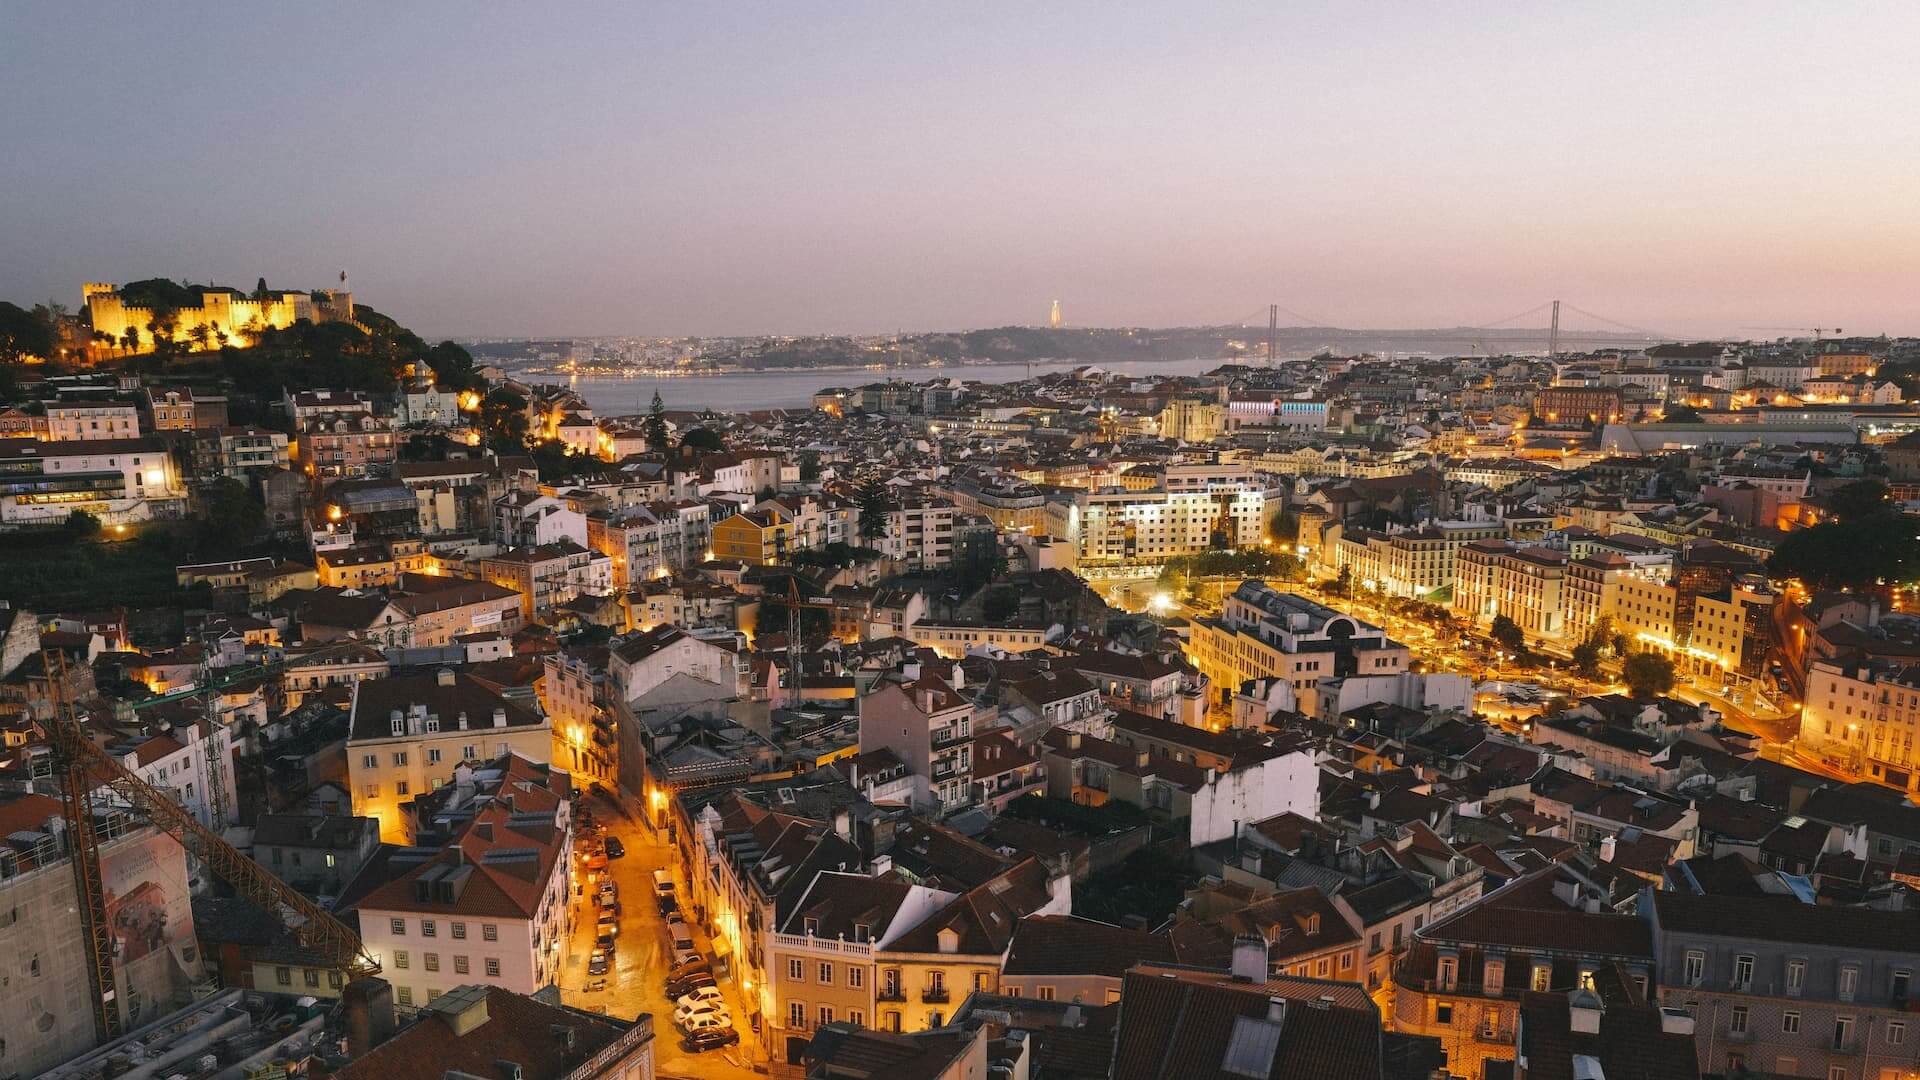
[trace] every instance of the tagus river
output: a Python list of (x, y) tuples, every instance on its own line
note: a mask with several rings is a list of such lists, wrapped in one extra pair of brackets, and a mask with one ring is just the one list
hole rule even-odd
[[(565, 382), (584, 397), (597, 414), (610, 416), (644, 412), (656, 389), (669, 409), (738, 411), (809, 407), (816, 390), (832, 386), (854, 386), (896, 377), (916, 382), (945, 377), (992, 383), (1010, 382), (1053, 372), (1066, 372), (1083, 365), (1075, 360), (1049, 363), (981, 365), (887, 370), (808, 370), (678, 377), (635, 376), (631, 377), (528, 375), (523, 378), (535, 382)], [(1201, 374), (1228, 362), (1216, 357), (1173, 361), (1121, 361), (1094, 365), (1103, 369), (1135, 376), (1180, 376)]]

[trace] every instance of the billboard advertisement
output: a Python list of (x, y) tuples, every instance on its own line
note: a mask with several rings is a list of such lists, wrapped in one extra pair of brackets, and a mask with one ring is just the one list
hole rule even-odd
[(102, 846), (101, 871), (118, 985), (128, 1026), (151, 1020), (190, 998), (190, 988), (203, 974), (194, 930), (185, 851), (178, 841), (161, 832), (143, 830)]

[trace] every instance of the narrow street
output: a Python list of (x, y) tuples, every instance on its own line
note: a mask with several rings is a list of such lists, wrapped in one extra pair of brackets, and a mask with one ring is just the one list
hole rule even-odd
[[(672, 1018), (674, 1005), (664, 994), (664, 978), (670, 962), (668, 934), (654, 897), (652, 874), (655, 869), (675, 869), (674, 850), (635, 816), (624, 816), (608, 799), (596, 797), (586, 801), (598, 823), (625, 846), (625, 856), (609, 860), (607, 870), (616, 885), (621, 916), (611, 970), (604, 976), (591, 976), (587, 969), (594, 948), (597, 907), (583, 857), (576, 862), (575, 937), (560, 982), (564, 1003), (627, 1020), (641, 1013), (653, 1014), (657, 1073), (663, 1079), (737, 1080), (764, 1074), (764, 1061), (753, 1060), (753, 1033), (742, 1029), (740, 1044), (699, 1054), (687, 1052)], [(730, 980), (718, 982), (737, 1025), (747, 1015)], [(699, 926), (693, 926), (696, 943), (703, 955), (710, 955), (710, 942)], [(586, 988), (597, 979), (605, 979), (606, 988), (598, 991)], [(675, 885), (685, 895), (685, 882)]]

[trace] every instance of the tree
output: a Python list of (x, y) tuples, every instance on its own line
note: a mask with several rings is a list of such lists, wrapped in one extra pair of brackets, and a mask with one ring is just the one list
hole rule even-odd
[(22, 362), (29, 357), (48, 357), (54, 348), (54, 335), (50, 323), (29, 311), (7, 302), (0, 302), (0, 363), (13, 364)]
[(481, 421), (490, 443), (496, 450), (521, 451), (525, 449), (529, 428), (528, 403), (525, 397), (505, 387), (493, 389), (483, 400), (481, 406)]
[(1506, 615), (1496, 615), (1490, 629), (1490, 637), (1509, 651), (1518, 654), (1525, 650), (1525, 632), (1516, 622)]
[(1290, 546), (1298, 542), (1299, 521), (1297, 516), (1284, 506), (1269, 520), (1269, 536), (1275, 543)]
[(1855, 522), (1873, 517), (1890, 509), (1889, 488), (1884, 482), (1874, 479), (1863, 479), (1850, 482), (1835, 489), (1827, 496), (1827, 507), (1840, 522)]
[(1008, 586), (996, 586), (988, 591), (982, 598), (982, 619), (989, 624), (1002, 624), (1014, 618), (1019, 613), (1021, 600), (1020, 595), (1016, 590)]
[(1333, 582), (1326, 587), (1327, 592), (1337, 596), (1347, 596), (1351, 593), (1353, 585), (1353, 575), (1351, 566), (1342, 566)]
[(802, 484), (810, 484), (819, 480), (823, 470), (819, 452), (814, 450), (802, 450), (799, 459), (799, 476)]
[(665, 415), (665, 408), (660, 392), (656, 389), (651, 401), (645, 428), (646, 441), (650, 450), (663, 451), (670, 449), (671, 443)]
[(230, 549), (244, 545), (256, 536), (265, 523), (265, 505), (246, 482), (229, 477), (223, 477), (209, 486), (203, 498), (202, 533), (206, 542), (218, 549)]
[(1584, 678), (1592, 679), (1599, 677), (1601, 670), (1601, 646), (1592, 639), (1572, 648), (1571, 655), (1575, 671)]
[(1647, 651), (1633, 654), (1627, 657), (1623, 665), (1622, 676), (1635, 698), (1644, 700), (1671, 691), (1675, 684), (1675, 667), (1670, 659), (1658, 653)]
[(703, 427), (696, 427), (686, 432), (681, 441), (681, 447), (704, 452), (723, 452), (726, 446), (720, 435), (710, 429)]
[(856, 501), (859, 507), (859, 534), (863, 540), (872, 541), (886, 537), (888, 517), (893, 509), (891, 495), (884, 480), (876, 474), (863, 482), (856, 493)]
[(1672, 424), (1686, 423), (1691, 424), (1704, 422), (1701, 416), (1693, 407), (1682, 405), (1677, 405), (1667, 409), (1662, 418), (1662, 422)]
[(76, 539), (84, 539), (99, 535), (102, 525), (98, 517), (86, 511), (76, 509), (70, 512), (63, 524), (64, 531), (70, 536)]
[(1777, 579), (1798, 579), (1810, 590), (1862, 589), (1883, 583), (1906, 584), (1920, 577), (1920, 540), (1916, 540), (1913, 520), (1895, 512), (1885, 511), (1863, 519), (1824, 524), (1793, 531), (1781, 540), (1767, 564), (1767, 574)]
[(252, 297), (257, 300), (264, 300), (268, 298), (269, 292), (267, 284), (263, 276), (258, 278)]

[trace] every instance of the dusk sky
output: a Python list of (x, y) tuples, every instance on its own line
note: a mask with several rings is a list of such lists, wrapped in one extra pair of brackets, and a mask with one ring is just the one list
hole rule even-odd
[(1237, 320), (1276, 302), (1318, 320), (1354, 327), (1483, 324), (1557, 297), (1624, 323), (1676, 333), (1774, 337), (1752, 325), (1920, 333), (1920, 80), (1912, 72), (1920, 6), (1909, 4), (885, 4), (114, 4), (61, 1), (0, 7), (0, 299), (78, 303), (82, 281), (165, 277), (320, 288), (348, 269), (356, 297), (430, 336), (857, 332), (1042, 323), (1057, 296), (1071, 325), (1169, 325)]

